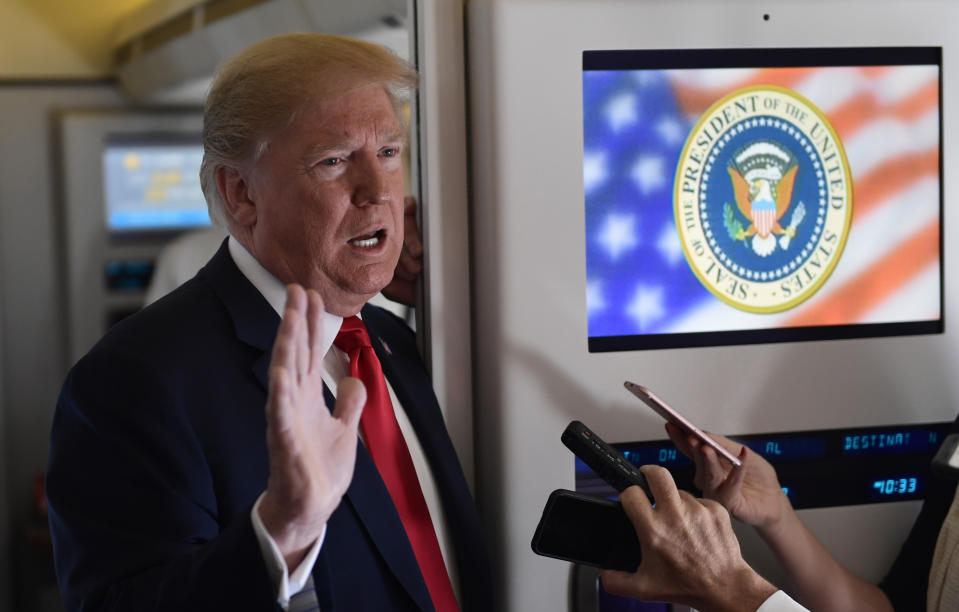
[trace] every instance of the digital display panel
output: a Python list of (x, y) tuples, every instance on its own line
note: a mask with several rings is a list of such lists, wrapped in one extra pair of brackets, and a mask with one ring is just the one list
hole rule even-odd
[(883, 48), (583, 51), (584, 186), (586, 247), (586, 298), (590, 352), (942, 332), (941, 47)]
[(199, 136), (185, 135), (118, 135), (108, 138), (103, 154), (103, 172), (107, 227), (112, 234), (173, 231), (210, 225), (207, 205), (200, 186), (199, 172), (203, 151)]
[[(932, 459), (952, 427), (952, 421), (911, 425), (837, 429), (731, 436), (735, 440), (762, 456), (774, 466), (782, 488), (796, 509), (920, 499), (924, 498)], [(612, 444), (634, 465), (656, 464), (668, 468), (679, 488), (699, 493), (693, 482), (695, 466), (668, 440), (653, 440)], [(616, 499), (617, 492), (579, 459), (574, 459), (576, 491)]]

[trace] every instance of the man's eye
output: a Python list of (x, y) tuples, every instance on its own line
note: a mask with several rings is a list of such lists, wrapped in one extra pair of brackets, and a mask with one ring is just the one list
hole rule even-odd
[(333, 167), (339, 165), (341, 161), (341, 159), (337, 157), (333, 157), (335, 158), (330, 158), (322, 160), (319, 163), (320, 165)]
[(395, 148), (387, 148), (382, 151), (382, 155), (386, 157), (396, 157), (399, 153), (399, 149), (394, 147)]

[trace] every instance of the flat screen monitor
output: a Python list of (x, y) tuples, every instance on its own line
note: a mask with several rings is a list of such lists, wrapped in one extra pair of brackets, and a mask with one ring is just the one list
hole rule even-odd
[(200, 186), (199, 171), (203, 150), (199, 135), (185, 134), (164, 134), (158, 135), (116, 134), (108, 137), (103, 152), (103, 176), (107, 226), (111, 235), (172, 232), (210, 225), (207, 206)]
[(591, 51), (583, 51), (584, 178), (588, 338), (591, 352), (932, 333), (943, 331), (941, 47), (885, 47)]

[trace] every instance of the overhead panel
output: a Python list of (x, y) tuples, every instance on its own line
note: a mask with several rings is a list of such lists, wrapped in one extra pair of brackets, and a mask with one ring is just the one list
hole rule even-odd
[[(312, 31), (350, 35), (385, 30), (405, 29), (407, 0), (365, 0), (361, 2), (343, 2), (335, 0), (212, 0), (193, 4), (182, 2), (182, 10), (174, 12), (149, 5), (122, 24), (114, 49), (118, 78), (126, 94), (135, 100), (149, 102), (199, 102), (209, 80), (220, 65), (253, 42), (282, 33)], [(389, 36), (383, 41), (389, 45)]]

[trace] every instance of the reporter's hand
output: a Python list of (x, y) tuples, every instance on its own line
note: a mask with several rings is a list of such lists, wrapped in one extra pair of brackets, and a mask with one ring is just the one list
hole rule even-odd
[(703, 493), (704, 497), (718, 501), (735, 517), (750, 525), (762, 528), (772, 526), (780, 521), (789, 502), (782, 490), (774, 468), (764, 458), (745, 447), (723, 436), (710, 433), (708, 435), (743, 461), (739, 468), (734, 468), (711, 448), (692, 436), (687, 436), (672, 424), (666, 423), (666, 430), (670, 438), (681, 452), (691, 459), (695, 465), (694, 483)]
[(422, 271), (422, 262), (423, 248), (418, 225), (416, 221), (416, 199), (411, 196), (406, 196), (404, 214), (404, 234), (403, 247), (392, 280), (382, 291), (383, 295), (389, 299), (414, 308), (417, 294), (416, 287)]
[(703, 611), (756, 610), (776, 589), (756, 573), (742, 558), (738, 541), (732, 530), (728, 512), (714, 501), (695, 498), (686, 492), (678, 491), (668, 471), (658, 466), (644, 466), (640, 469), (646, 477), (656, 502), (654, 508), (639, 487), (629, 487), (620, 496), (624, 509), (635, 527), (642, 551), (642, 560), (635, 573), (610, 570), (601, 571), (604, 588), (609, 592), (648, 601), (663, 601), (686, 604)]
[(362, 382), (354, 378), (345, 378), (339, 384), (336, 405), (332, 415), (325, 405), (323, 395), (322, 300), (315, 290), (306, 291), (298, 285), (289, 285), (284, 315), (275, 341), (269, 375), (269, 390), (266, 409), (270, 473), (267, 487), (258, 510), (265, 527), (278, 546), (289, 568), (294, 569), (319, 536), (352, 480), (358, 436), (357, 428), (367, 394)]

